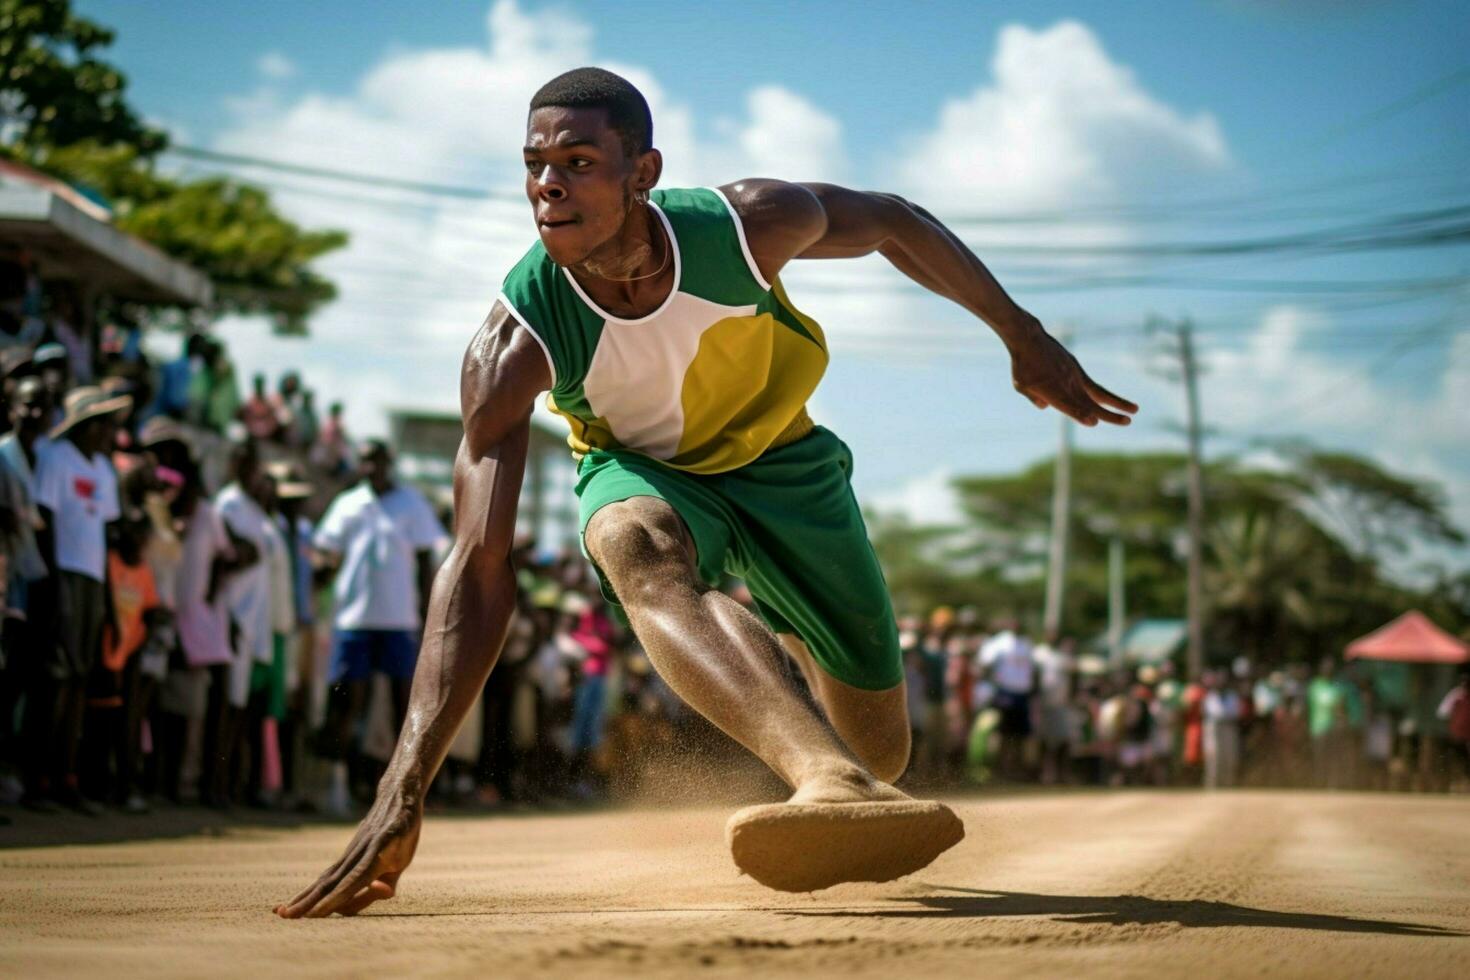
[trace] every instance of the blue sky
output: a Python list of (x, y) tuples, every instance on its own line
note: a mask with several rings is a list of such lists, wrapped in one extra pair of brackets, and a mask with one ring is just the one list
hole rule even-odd
[[(524, 102), (541, 79), (588, 60), (626, 71), (649, 93), (672, 181), (715, 182), (752, 174), (840, 181), (900, 191), (946, 219), (1048, 214), (1047, 222), (955, 225), (1021, 304), (1055, 328), (1071, 330), (1089, 371), (1145, 405), (1133, 430), (1079, 432), (1081, 448), (1151, 449), (1178, 445), (1179, 390), (1160, 376), (1141, 324), (1150, 313), (1191, 316), (1199, 323), (1210, 452), (1259, 452), (1262, 436), (1300, 435), (1441, 482), (1470, 526), (1470, 291), (1466, 248), (1149, 260), (1057, 254), (1057, 246), (1116, 247), (1297, 233), (1467, 202), (1470, 13), (1464, 3), (1232, 0), (1192, 3), (743, 3), (741, 33), (705, 5), (684, 3), (194, 3), (82, 1), (78, 10), (119, 30), (112, 56), (130, 75), (133, 101), (190, 145), (348, 170), (513, 191)], [(311, 343), (271, 340), (254, 322), (222, 324), (245, 370), (299, 363), (327, 397), (344, 397), (358, 429), (381, 427), (384, 406), (451, 407), (457, 355), (532, 232), (522, 206), (494, 201), (445, 201), (259, 172), (239, 172), (277, 189), (281, 205), (308, 222), (349, 228), (355, 245), (324, 265), (343, 287), (342, 300), (319, 317)], [(913, 288), (876, 259), (791, 271), (791, 295), (826, 326), (835, 356), (813, 410), (855, 448), (860, 496), (935, 519), (950, 512), (944, 483), (953, 473), (1008, 470), (1052, 452), (1058, 425), (1010, 392), (1005, 358), (982, 324)], [(1146, 276), (1146, 286), (1082, 284), (1122, 276)]]

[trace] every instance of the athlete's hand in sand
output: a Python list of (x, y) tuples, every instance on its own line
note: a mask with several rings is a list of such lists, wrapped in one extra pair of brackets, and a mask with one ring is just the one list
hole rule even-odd
[(274, 912), (283, 918), (324, 917), (334, 914), (355, 915), (374, 902), (394, 898), (398, 877), (413, 859), (422, 823), (422, 807), (403, 804), (391, 794), (380, 793), (372, 809), (362, 822), (340, 860), (325, 871), (316, 882), (287, 903), (276, 907)]
[(1013, 361), (1013, 383), (1017, 391), (1028, 398), (1039, 408), (1053, 407), (1086, 426), (1094, 426), (1100, 421), (1127, 426), (1139, 406), (1103, 388), (1089, 377), (1072, 354), (1059, 342), (1038, 325), (1023, 341), (1009, 345)]

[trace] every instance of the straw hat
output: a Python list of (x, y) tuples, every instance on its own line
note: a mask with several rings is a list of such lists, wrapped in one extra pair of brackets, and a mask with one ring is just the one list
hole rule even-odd
[(49, 342), (38, 346), (33, 352), (32, 361), (38, 369), (44, 364), (59, 360), (64, 363), (68, 361), (68, 354), (66, 349), (61, 343)]
[(33, 353), (30, 349), (23, 347), (15, 347), (0, 353), (0, 377), (8, 378), (25, 373), (34, 373)]
[(82, 386), (69, 391), (64, 398), (64, 417), (50, 432), (51, 439), (59, 439), (79, 423), (129, 409), (134, 401), (130, 395), (111, 396), (98, 386)]
[(177, 421), (164, 415), (155, 415), (142, 426), (138, 441), (140, 446), (147, 448), (170, 442), (178, 443), (187, 450), (191, 448), (191, 441), (184, 429)]
[(301, 478), (298, 470), (288, 462), (278, 461), (267, 465), (266, 470), (276, 482), (276, 494), (279, 499), (303, 499), (311, 497), (315, 490), (313, 484)]

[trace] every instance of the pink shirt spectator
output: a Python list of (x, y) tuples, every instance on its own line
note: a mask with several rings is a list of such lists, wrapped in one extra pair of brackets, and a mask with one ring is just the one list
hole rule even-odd
[(213, 564), (217, 558), (231, 554), (230, 542), (222, 520), (213, 505), (208, 500), (200, 500), (189, 520), (184, 534), (182, 562), (179, 569), (176, 602), (177, 630), (186, 659), (191, 667), (202, 667), (231, 662), (228, 612), (221, 596), (217, 595), (212, 603), (207, 597)]
[(614, 633), (612, 623), (601, 609), (591, 608), (581, 613), (570, 637), (587, 652), (582, 667), (584, 676), (605, 676), (608, 670), (613, 649)]

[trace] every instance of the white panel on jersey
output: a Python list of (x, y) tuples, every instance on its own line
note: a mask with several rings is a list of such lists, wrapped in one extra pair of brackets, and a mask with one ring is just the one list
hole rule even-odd
[(676, 293), (655, 318), (635, 323), (607, 320), (582, 386), (591, 411), (606, 421), (618, 443), (662, 460), (676, 456), (683, 434), (682, 389), (686, 373), (698, 351), (702, 333), (724, 318), (755, 315), (756, 306), (725, 306), (684, 293)]

